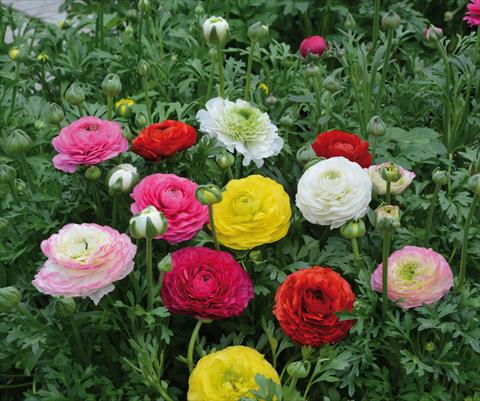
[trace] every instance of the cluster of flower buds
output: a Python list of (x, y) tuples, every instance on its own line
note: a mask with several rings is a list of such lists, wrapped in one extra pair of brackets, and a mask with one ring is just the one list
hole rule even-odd
[(130, 232), (133, 237), (137, 239), (145, 238), (150, 239), (160, 236), (166, 232), (168, 223), (162, 212), (158, 211), (154, 206), (148, 206), (130, 219)]

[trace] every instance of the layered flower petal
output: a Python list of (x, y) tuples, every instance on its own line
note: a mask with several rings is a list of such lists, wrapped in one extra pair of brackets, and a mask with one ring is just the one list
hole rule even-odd
[[(369, 167), (367, 171), (370, 178), (372, 182), (374, 188), (377, 194), (382, 195), (386, 193), (386, 189), (387, 183), (382, 177), (380, 171), (382, 167), (389, 163), (385, 163), (381, 164), (375, 165)], [(415, 177), (415, 173), (398, 166), (398, 169), (400, 173), (400, 177), (397, 181), (391, 182), (391, 194), (399, 194), (403, 192), (411, 183)]]
[(465, 15), (464, 19), (469, 25), (473, 27), (476, 26), (480, 26), (480, 0), (471, 0), (471, 1), (467, 6), (467, 11)]

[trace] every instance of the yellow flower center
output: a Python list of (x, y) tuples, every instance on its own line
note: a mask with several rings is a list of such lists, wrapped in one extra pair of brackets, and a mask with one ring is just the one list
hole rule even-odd
[(233, 208), (237, 215), (252, 215), (256, 213), (260, 208), (259, 202), (249, 193), (242, 193), (234, 199), (233, 204)]
[(412, 282), (415, 278), (417, 273), (417, 270), (420, 266), (418, 262), (416, 261), (409, 261), (402, 265), (399, 272), (399, 277), (403, 280), (408, 282)]

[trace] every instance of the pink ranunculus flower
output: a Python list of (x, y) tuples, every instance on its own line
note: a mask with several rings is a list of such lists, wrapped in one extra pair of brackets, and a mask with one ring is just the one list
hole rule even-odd
[(59, 154), (52, 159), (55, 167), (62, 171), (71, 173), (75, 172), (80, 165), (94, 165), (114, 157), (128, 150), (128, 142), (122, 134), (120, 123), (100, 119), (96, 117), (87, 116), (83, 117), (61, 129), (59, 135), (52, 139), (52, 143), (55, 149)]
[[(384, 195), (386, 191), (387, 182), (382, 178), (380, 171), (383, 166), (390, 163), (384, 163), (380, 164), (374, 165), (366, 169), (371, 180), (374, 188), (375, 192), (380, 195)], [(391, 183), (391, 193), (396, 195), (402, 193), (411, 183), (416, 176), (415, 173), (398, 166), (398, 169), (400, 173), (400, 178), (396, 181)]]
[[(453, 274), (450, 267), (444, 257), (431, 249), (413, 246), (407, 246), (402, 249), (392, 253), (388, 259), (388, 297), (393, 301), (398, 301), (401, 307), (406, 309), (418, 307), (424, 304), (431, 304), (439, 300), (450, 290), (453, 285)], [(374, 291), (382, 292), (382, 270), (383, 264), (380, 264), (371, 276), (371, 285)]]
[(47, 260), (36, 275), (32, 283), (39, 291), (54, 296), (77, 297), (90, 297), (96, 305), (103, 296), (114, 289), (113, 282), (121, 280), (131, 272), (134, 266), (133, 260), (137, 249), (128, 236), (120, 233), (112, 228), (91, 223), (84, 224), (69, 224), (63, 227), (60, 231), (41, 243), (42, 252), (47, 256)]
[(210, 249), (205, 247), (189, 247), (175, 251), (172, 255), (172, 268), (171, 272), (166, 273), (161, 292), (162, 300), (169, 311), (173, 314), (181, 314), (190, 315), (198, 319), (221, 319), (240, 315), (254, 296), (253, 285), (249, 275), (229, 253)]
[(166, 240), (170, 245), (189, 240), (194, 237), (199, 230), (209, 221), (208, 207), (201, 204), (195, 197), (195, 192), (198, 185), (191, 181), (173, 174), (167, 174), (157, 173), (146, 177), (138, 184), (134, 188), (131, 197), (135, 202), (131, 206), (131, 212), (134, 214), (138, 213), (150, 205), (163, 213), (168, 222), (168, 227), (166, 233), (155, 238)]
[(320, 36), (312, 36), (306, 38), (301, 42), (300, 47), (300, 52), (302, 57), (306, 58), (310, 54), (314, 55), (319, 57), (323, 55), (326, 50), (328, 49), (328, 45), (324, 38)]
[(465, 16), (464, 19), (471, 27), (480, 26), (480, 0), (471, 0), (471, 1), (467, 6), (467, 11)]

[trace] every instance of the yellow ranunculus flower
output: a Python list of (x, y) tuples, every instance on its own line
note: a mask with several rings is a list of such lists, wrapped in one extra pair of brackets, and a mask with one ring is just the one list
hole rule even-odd
[(258, 175), (254, 175), (241, 179), (231, 180), (227, 185), (221, 202), (213, 205), (214, 220), (218, 241), (229, 248), (240, 250), (247, 250), (266, 243), (272, 243), (284, 237), (288, 231), (292, 212), (288, 195), (284, 190), (282, 185), (271, 179)]
[(236, 401), (243, 396), (251, 395), (249, 391), (259, 389), (255, 379), (256, 374), (260, 374), (280, 384), (280, 379), (278, 374), (268, 361), (266, 361), (262, 354), (251, 348), (243, 346), (230, 346), (223, 350), (215, 352), (201, 358), (189, 378), (189, 388), (187, 398), (188, 401)]
[(128, 98), (123, 98), (121, 99), (115, 103), (115, 106), (120, 116), (125, 116), (129, 110), (129, 108), (136, 102), (132, 99)]

